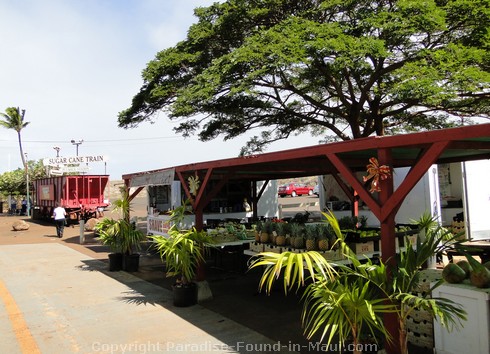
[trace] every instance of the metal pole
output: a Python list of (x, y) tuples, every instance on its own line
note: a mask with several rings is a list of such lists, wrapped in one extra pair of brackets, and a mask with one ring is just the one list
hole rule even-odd
[(80, 243), (81, 245), (85, 243), (84, 232), (85, 224), (85, 220), (81, 219), (79, 224), (80, 228)]
[(30, 217), (30, 201), (29, 182), (29, 175), (28, 168), (27, 153), (25, 153), (26, 161), (25, 167), (26, 175), (26, 205), (27, 209), (26, 212), (28, 217)]
[(76, 156), (80, 155), (79, 154), (79, 145), (81, 145), (82, 144), (84, 140), (83, 139), (78, 141), (78, 142), (73, 139), (72, 138), (71, 143), (76, 146)]

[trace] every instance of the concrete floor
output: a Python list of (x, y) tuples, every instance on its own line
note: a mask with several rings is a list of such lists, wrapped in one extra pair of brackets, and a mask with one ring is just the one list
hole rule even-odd
[[(25, 351), (20, 344), (25, 338), (22, 333), (30, 332), (39, 353), (141, 353), (146, 352), (253, 353), (315, 353), (320, 352), (315, 345), (319, 338), (308, 341), (303, 337), (301, 323), (301, 294), (284, 294), (280, 286), (275, 287), (270, 296), (257, 292), (261, 273), (257, 270), (246, 271), (248, 257), (238, 253), (221, 252), (209, 257), (205, 275), (214, 298), (189, 308), (177, 308), (172, 305), (170, 288), (173, 280), (165, 277), (164, 268), (158, 256), (151, 251), (143, 250), (138, 273), (108, 272), (107, 247), (102, 246), (89, 234), (85, 236), (86, 244), (80, 245), (79, 229), (67, 228), (64, 239), (56, 239), (52, 225), (31, 224), (31, 232), (3, 232), (0, 236), (0, 281), (16, 303), (18, 310), (13, 312), (7, 301), (0, 302), (0, 351), (11, 353), (36, 353), (31, 350)], [(24, 317), (25, 328), (14, 326), (12, 318)], [(410, 354), (427, 354), (432, 351), (411, 347)], [(258, 350), (252, 344), (267, 345)], [(0, 224), (7, 219), (0, 217)]]

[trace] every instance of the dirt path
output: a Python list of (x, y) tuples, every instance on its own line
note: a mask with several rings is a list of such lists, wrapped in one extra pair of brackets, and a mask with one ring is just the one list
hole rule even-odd
[[(70, 226), (65, 228), (64, 236), (61, 240), (56, 235), (55, 225), (47, 222), (36, 221), (32, 220), (28, 217), (24, 216), (11, 216), (0, 213), (0, 245), (25, 244), (50, 243), (57, 242), (74, 249), (95, 259), (107, 259), (108, 249), (94, 240), (93, 233), (89, 232), (83, 232), (84, 244), (80, 245), (80, 228), (78, 225)], [(24, 220), (29, 226), (29, 230), (19, 231), (14, 231), (12, 226), (16, 220)]]

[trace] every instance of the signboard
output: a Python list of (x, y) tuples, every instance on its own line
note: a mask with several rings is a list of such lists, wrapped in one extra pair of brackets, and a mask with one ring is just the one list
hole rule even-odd
[(59, 170), (55, 169), (51, 169), (50, 171), (49, 169), (49, 175), (55, 176), (59, 176), (63, 175), (63, 172)]
[(158, 235), (167, 236), (168, 238), (168, 232), (170, 228), (172, 225), (170, 220), (170, 216), (160, 216), (156, 217), (148, 215), (147, 222), (147, 228), (149, 233)]
[(53, 176), (60, 176), (66, 173), (85, 173), (90, 170), (89, 163), (95, 163), (102, 162), (106, 163), (108, 161), (108, 157), (104, 155), (87, 155), (89, 156), (59, 157), (47, 158), (43, 159), (43, 164), (50, 167), (49, 174)]
[(63, 173), (68, 173), (83, 172), (87, 172), (91, 169), (87, 166), (62, 166), (58, 169)]
[(133, 176), (130, 181), (130, 187), (136, 187), (154, 185), (171, 185), (174, 180), (175, 169), (169, 169), (167, 170), (161, 170), (161, 171), (145, 173), (140, 175)]
[(102, 162), (107, 162), (109, 157), (102, 155), (89, 155), (87, 156), (61, 157), (45, 158), (43, 161), (44, 166), (54, 166), (65, 165), (84, 164)]
[(54, 185), (50, 184), (52, 185), (41, 185), (40, 188), (40, 199), (43, 200), (54, 200)]

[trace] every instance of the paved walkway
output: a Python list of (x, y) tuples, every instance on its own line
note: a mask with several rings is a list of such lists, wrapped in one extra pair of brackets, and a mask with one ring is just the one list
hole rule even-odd
[(9, 354), (26, 353), (156, 353), (160, 352), (173, 353), (289, 353), (289, 346), (279, 347), (282, 343), (274, 342), (264, 336), (199, 305), (186, 308), (177, 308), (172, 305), (171, 292), (125, 272), (107, 272), (107, 264), (56, 241), (48, 243), (0, 245), (0, 352)]

